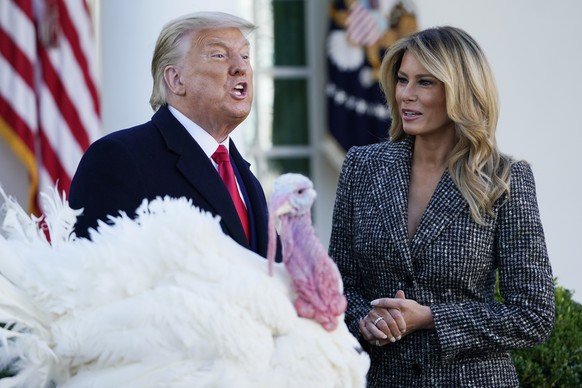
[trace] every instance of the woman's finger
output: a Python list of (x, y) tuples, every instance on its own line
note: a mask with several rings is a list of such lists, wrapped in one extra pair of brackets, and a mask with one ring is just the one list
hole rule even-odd
[(378, 321), (375, 326), (380, 330), (387, 335), (388, 338), (394, 338), (394, 340), (399, 340), (402, 336), (402, 332), (400, 329), (399, 325), (393, 317), (391, 313), (389, 313), (384, 315), (382, 320)]
[(376, 338), (390, 340), (388, 341), (393, 342), (396, 340), (396, 336), (393, 334), (391, 330), (382, 329), (382, 327), (387, 328), (385, 320), (386, 319), (392, 320), (392, 318), (388, 318), (383, 315), (376, 314), (371, 316), (367, 323), (366, 322), (366, 326), (371, 334)]

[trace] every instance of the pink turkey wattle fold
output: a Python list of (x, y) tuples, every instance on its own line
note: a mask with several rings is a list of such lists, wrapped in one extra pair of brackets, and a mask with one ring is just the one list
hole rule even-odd
[(325, 330), (332, 331), (338, 326), (338, 317), (345, 312), (347, 305), (346, 299), (343, 294), (341, 277), (338, 269), (315, 234), (311, 219), (311, 207), (316, 197), (316, 193), (310, 180), (301, 174), (283, 174), (275, 181), (270, 203), (270, 231), (268, 251), (269, 267), (270, 274), (276, 250), (276, 237), (275, 224), (278, 219), (280, 223), (279, 231), (282, 244), (282, 252), (283, 262), (290, 276), (292, 289), (298, 295), (293, 304), (299, 316), (313, 319), (322, 325)]

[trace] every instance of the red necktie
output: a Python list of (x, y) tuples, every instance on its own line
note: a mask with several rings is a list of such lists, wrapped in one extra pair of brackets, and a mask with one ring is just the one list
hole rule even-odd
[(234, 172), (232, 167), (227, 149), (224, 145), (219, 145), (216, 151), (211, 157), (218, 165), (218, 172), (226, 186), (234, 203), (236, 209), (240, 219), (247, 238), (249, 240), (250, 235), (247, 210), (240, 196), (236, 182)]

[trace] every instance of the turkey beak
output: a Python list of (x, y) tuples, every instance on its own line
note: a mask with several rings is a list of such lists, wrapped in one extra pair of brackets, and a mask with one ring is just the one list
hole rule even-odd
[(286, 201), (279, 207), (277, 209), (275, 213), (276, 216), (279, 217), (284, 214), (291, 212), (293, 209), (289, 202), (287, 201)]

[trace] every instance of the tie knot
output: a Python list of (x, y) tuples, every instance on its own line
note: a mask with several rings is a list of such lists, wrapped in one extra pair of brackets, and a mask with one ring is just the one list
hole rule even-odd
[(223, 162), (229, 161), (229, 155), (227, 150), (225, 146), (223, 145), (219, 145), (216, 151), (215, 151), (211, 157), (217, 164), (219, 164)]

